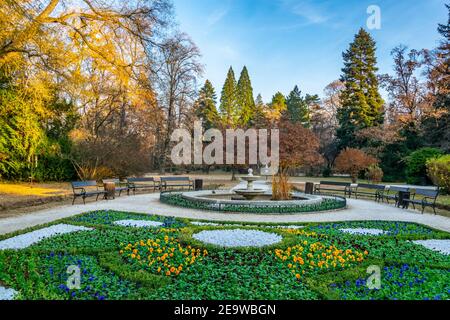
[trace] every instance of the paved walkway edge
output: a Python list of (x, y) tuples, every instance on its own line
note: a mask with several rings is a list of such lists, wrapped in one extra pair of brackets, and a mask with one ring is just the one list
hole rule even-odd
[(399, 209), (391, 205), (382, 204), (371, 201), (348, 199), (348, 209), (331, 212), (309, 213), (290, 215), (267, 215), (223, 213), (211, 211), (205, 211), (181, 208), (159, 203), (159, 193), (134, 196), (123, 196), (112, 201), (101, 201), (84, 205), (68, 205), (35, 212), (16, 217), (0, 219), (0, 235), (2, 235), (48, 223), (87, 212), (99, 210), (111, 210), (170, 216), (199, 220), (237, 222), (284, 223), (328, 222), (347, 221), (372, 221), (376, 220), (408, 222), (418, 223), (439, 230), (450, 232), (450, 218), (428, 214), (422, 214), (416, 211)]

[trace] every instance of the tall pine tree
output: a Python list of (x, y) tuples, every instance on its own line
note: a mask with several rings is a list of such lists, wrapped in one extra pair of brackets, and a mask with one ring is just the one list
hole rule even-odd
[(233, 128), (237, 126), (238, 120), (238, 102), (237, 85), (234, 72), (231, 66), (228, 72), (221, 94), (220, 103), (220, 111), (223, 123), (227, 127)]
[(198, 99), (195, 105), (195, 112), (197, 117), (202, 120), (204, 129), (207, 130), (211, 128), (215, 127), (219, 119), (218, 110), (217, 112), (216, 103), (217, 97), (214, 88), (212, 84), (209, 80), (206, 80), (205, 84), (200, 90)]
[(310, 106), (318, 102), (319, 99), (317, 95), (308, 95), (308, 94), (304, 97), (302, 97), (301, 92), (297, 86), (295, 86), (291, 93), (287, 96), (286, 101), (287, 108), (286, 115), (290, 121), (296, 123), (300, 123), (306, 128), (310, 128), (311, 115)]
[(356, 134), (359, 130), (370, 127), (381, 125), (384, 120), (383, 106), (384, 102), (379, 92), (379, 85), (376, 73), (378, 69), (376, 66), (377, 61), (376, 56), (376, 44), (368, 32), (361, 28), (347, 51), (343, 53), (344, 65), (341, 81), (346, 85), (341, 95), (342, 106), (338, 111), (339, 127), (337, 131), (341, 149), (348, 147), (354, 147), (359, 148), (364, 147), (364, 141), (357, 139)]
[(244, 127), (252, 125), (255, 115), (255, 103), (253, 94), (253, 90), (247, 68), (248, 67), (244, 66), (239, 79), (237, 86), (238, 111), (239, 119), (239, 124)]

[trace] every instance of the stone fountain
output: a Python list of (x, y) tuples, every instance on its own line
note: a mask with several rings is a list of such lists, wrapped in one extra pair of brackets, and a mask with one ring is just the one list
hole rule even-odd
[(248, 175), (243, 177), (241, 177), (241, 179), (247, 182), (247, 188), (245, 189), (235, 189), (234, 192), (239, 195), (244, 197), (247, 200), (252, 200), (259, 196), (264, 194), (266, 190), (260, 189), (254, 189), (253, 182), (254, 182), (260, 179), (261, 177), (253, 175), (253, 170), (250, 168), (248, 171)]

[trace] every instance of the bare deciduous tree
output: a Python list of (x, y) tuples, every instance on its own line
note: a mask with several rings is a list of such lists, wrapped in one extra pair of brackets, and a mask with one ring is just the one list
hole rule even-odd
[(162, 44), (157, 62), (158, 69), (155, 73), (156, 77), (155, 81), (157, 86), (159, 106), (163, 110), (166, 117), (163, 130), (164, 134), (160, 134), (160, 158), (159, 162), (161, 170), (165, 170), (170, 144), (170, 137), (174, 129), (182, 124), (192, 110), (191, 109), (196, 97), (197, 78), (203, 71), (203, 66), (199, 63), (200, 51), (190, 38), (185, 33), (179, 33), (167, 40)]

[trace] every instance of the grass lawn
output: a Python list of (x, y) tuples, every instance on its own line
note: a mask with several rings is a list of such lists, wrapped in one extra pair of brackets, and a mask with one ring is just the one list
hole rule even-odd
[[(361, 300), (376, 299), (404, 299), (408, 300), (435, 299), (450, 299), (450, 256), (426, 248), (410, 241), (421, 239), (450, 239), (450, 234), (414, 224), (390, 222), (352, 222), (313, 224), (305, 224), (303, 229), (285, 228), (276, 228), (266, 225), (194, 225), (189, 220), (111, 211), (101, 211), (81, 215), (55, 222), (87, 227), (93, 230), (54, 236), (38, 242), (30, 247), (19, 250), (0, 250), (0, 283), (19, 292), (16, 299), (71, 299), (75, 300), (170, 299), (261, 299), (265, 300), (286, 299), (300, 300), (335, 299)], [(195, 239), (198, 232), (229, 229), (256, 230), (281, 236), (281, 242), (264, 247), (226, 248), (201, 242)], [(366, 285), (368, 266), (377, 266), (381, 271), (381, 287), (372, 291)], [(115, 225), (117, 220), (143, 220), (161, 226), (140, 228)], [(71, 288), (67, 281), (70, 276), (67, 272), (69, 265), (80, 269), (80, 289)], [(381, 230), (383, 235), (353, 235), (339, 230), (350, 228), (365, 228)], [(1, 236), (0, 240), (21, 234)]]

